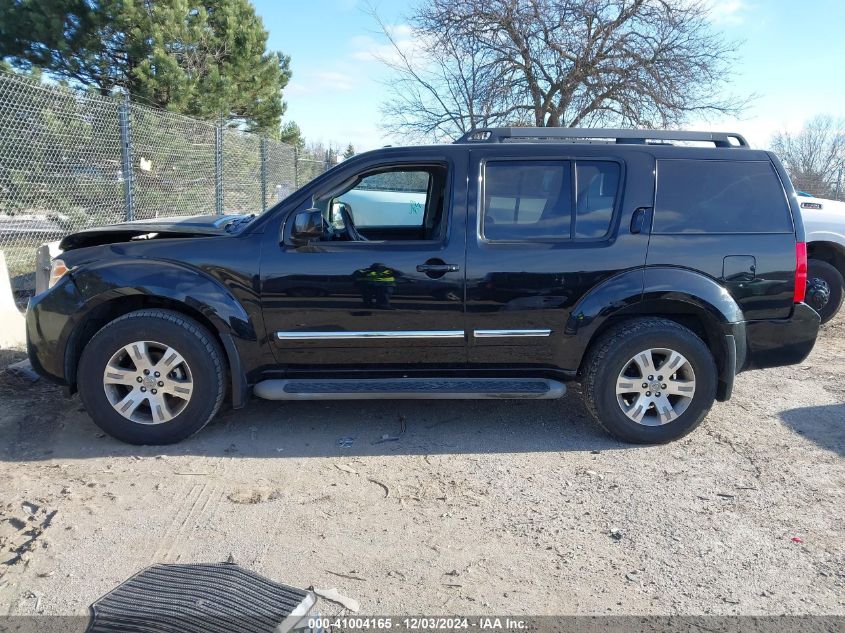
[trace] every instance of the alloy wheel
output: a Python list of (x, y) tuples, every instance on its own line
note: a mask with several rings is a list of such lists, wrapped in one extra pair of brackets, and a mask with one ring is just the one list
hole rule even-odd
[(189, 366), (181, 354), (170, 346), (153, 341), (137, 341), (120, 348), (111, 358), (104, 369), (103, 382), (106, 397), (116, 412), (135, 423), (148, 425), (166, 423), (180, 414), (189, 403), (193, 393), (193, 377)]
[(665, 348), (654, 348), (641, 351), (625, 364), (616, 381), (616, 394), (618, 404), (628, 418), (639, 424), (647, 426), (658, 426), (666, 424), (676, 419), (686, 411), (695, 394), (696, 384), (694, 370), (689, 361), (677, 351)]

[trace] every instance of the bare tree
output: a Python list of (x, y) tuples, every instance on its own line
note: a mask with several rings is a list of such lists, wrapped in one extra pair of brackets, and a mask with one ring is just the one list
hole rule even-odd
[(779, 155), (785, 166), (796, 189), (814, 194), (820, 197), (845, 199), (845, 131), (845, 119), (836, 120), (829, 116), (819, 115), (807, 121), (800, 132), (793, 134), (785, 131), (775, 134), (771, 141), (771, 148)]
[(738, 44), (726, 41), (709, 26), (707, 3), (696, 0), (423, 0), (410, 17), (411, 35), (401, 38), (372, 11), (390, 45), (391, 52), (380, 59), (394, 71), (389, 83), (389, 96), (384, 105), (385, 128), (401, 136), (440, 140), (453, 138), (475, 127), (494, 125), (574, 126), (605, 125), (671, 127), (693, 116), (738, 115), (749, 98), (719, 97), (729, 79)]

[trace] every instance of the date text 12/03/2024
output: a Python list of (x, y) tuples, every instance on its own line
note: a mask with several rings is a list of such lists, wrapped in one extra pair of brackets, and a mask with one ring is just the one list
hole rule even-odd
[(455, 617), (408, 617), (402, 618), (380, 617), (343, 617), (335, 618), (319, 617), (309, 619), (309, 628), (313, 630), (325, 630), (333, 628), (341, 630), (389, 630), (422, 631), (475, 630), (482, 631), (504, 631), (523, 630), (527, 628), (527, 622), (518, 618), (489, 616), (477, 618)]

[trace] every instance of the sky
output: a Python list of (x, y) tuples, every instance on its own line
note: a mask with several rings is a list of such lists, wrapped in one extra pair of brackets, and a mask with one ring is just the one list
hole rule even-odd
[[(689, 122), (688, 128), (731, 131), (743, 134), (754, 147), (767, 147), (771, 135), (778, 130), (798, 131), (803, 121), (819, 113), (845, 118), (845, 2), (838, 0), (712, 0), (711, 21), (728, 39), (743, 41), (730, 90), (736, 93), (757, 95), (740, 119)], [(372, 17), (365, 12), (365, 0), (252, 0), (269, 33), (268, 48), (290, 55), (293, 76), (283, 94), (288, 107), (283, 120), (297, 122), (305, 138), (344, 149), (351, 142), (358, 152), (402, 141), (389, 136), (380, 128), (381, 106), (391, 74), (373, 57), (386, 46)], [(383, 0), (376, 5), (382, 19), (401, 33), (414, 0)]]

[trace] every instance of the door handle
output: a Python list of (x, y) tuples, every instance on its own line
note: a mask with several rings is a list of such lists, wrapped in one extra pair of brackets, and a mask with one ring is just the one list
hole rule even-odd
[(440, 273), (442, 274), (450, 272), (460, 272), (460, 266), (448, 264), (421, 264), (416, 266), (417, 272), (429, 274), (430, 273)]
[(647, 233), (651, 233), (651, 216), (653, 209), (652, 207), (640, 207), (635, 210), (631, 220), (630, 231), (633, 234), (639, 234), (645, 230)]

